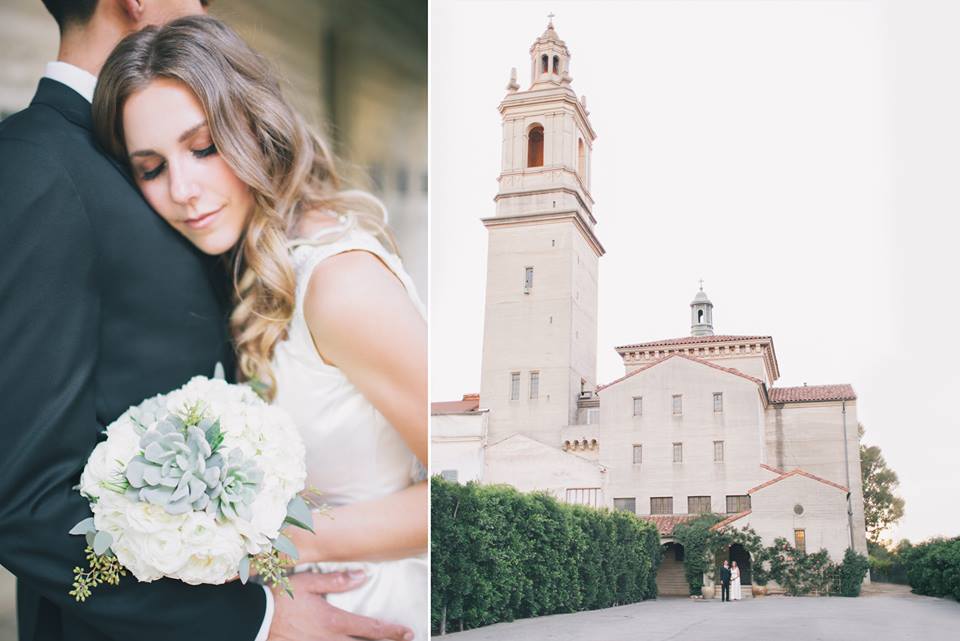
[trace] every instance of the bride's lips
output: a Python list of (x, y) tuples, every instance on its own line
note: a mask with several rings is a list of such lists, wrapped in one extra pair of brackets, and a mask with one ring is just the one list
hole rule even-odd
[(194, 218), (185, 220), (184, 223), (187, 227), (193, 230), (197, 230), (202, 229), (210, 225), (217, 217), (219, 213), (223, 210), (224, 206), (222, 206), (215, 210), (201, 215)]

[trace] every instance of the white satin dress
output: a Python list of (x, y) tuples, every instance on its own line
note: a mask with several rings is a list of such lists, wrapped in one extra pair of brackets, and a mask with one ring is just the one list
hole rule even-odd
[[(276, 346), (273, 364), (277, 385), (275, 403), (287, 411), (300, 428), (306, 448), (307, 487), (320, 490), (322, 502), (332, 507), (383, 497), (399, 491), (426, 476), (416, 458), (397, 432), (337, 367), (325, 364), (316, 350), (303, 315), (303, 302), (308, 282), (315, 266), (325, 259), (345, 251), (362, 250), (375, 255), (398, 277), (420, 313), (425, 317), (424, 307), (398, 257), (386, 250), (371, 234), (359, 229), (353, 229), (328, 243), (296, 246), (292, 251), (297, 283), (295, 310), (287, 338)], [(316, 564), (323, 572), (359, 568), (366, 572), (368, 580), (356, 590), (326, 595), (328, 602), (344, 610), (408, 626), (413, 630), (417, 641), (427, 641), (429, 620), (428, 601), (428, 564), (425, 553), (421, 556), (381, 562), (329, 563)]]

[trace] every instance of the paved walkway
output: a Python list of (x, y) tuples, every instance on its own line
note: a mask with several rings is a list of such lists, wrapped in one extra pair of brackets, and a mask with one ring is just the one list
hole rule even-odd
[(904, 587), (878, 585), (859, 598), (769, 596), (741, 602), (723, 603), (717, 600), (694, 600), (682, 598), (668, 598), (601, 610), (520, 620), (432, 638), (436, 641), (655, 641), (686, 641), (700, 639), (720, 641), (957, 641), (960, 637), (960, 602), (913, 595)]

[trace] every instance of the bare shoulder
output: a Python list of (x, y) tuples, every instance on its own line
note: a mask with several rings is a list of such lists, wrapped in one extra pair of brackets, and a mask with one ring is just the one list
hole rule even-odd
[(310, 325), (329, 330), (346, 329), (359, 320), (365, 320), (372, 315), (380, 316), (392, 306), (408, 300), (403, 286), (397, 277), (376, 255), (364, 250), (351, 250), (330, 257), (318, 263), (311, 274), (304, 300), (304, 310)]

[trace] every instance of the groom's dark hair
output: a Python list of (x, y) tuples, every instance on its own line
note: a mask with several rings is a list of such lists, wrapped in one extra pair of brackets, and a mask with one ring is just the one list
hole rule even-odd
[[(93, 15), (97, 7), (99, 0), (42, 0), (43, 4), (56, 21), (62, 35), (69, 26), (86, 24)], [(209, 5), (210, 0), (200, 0), (200, 4), (205, 8)]]
[(89, 21), (93, 14), (97, 6), (99, 0), (42, 0), (43, 4), (56, 21), (60, 30), (61, 34), (71, 25), (82, 25)]

